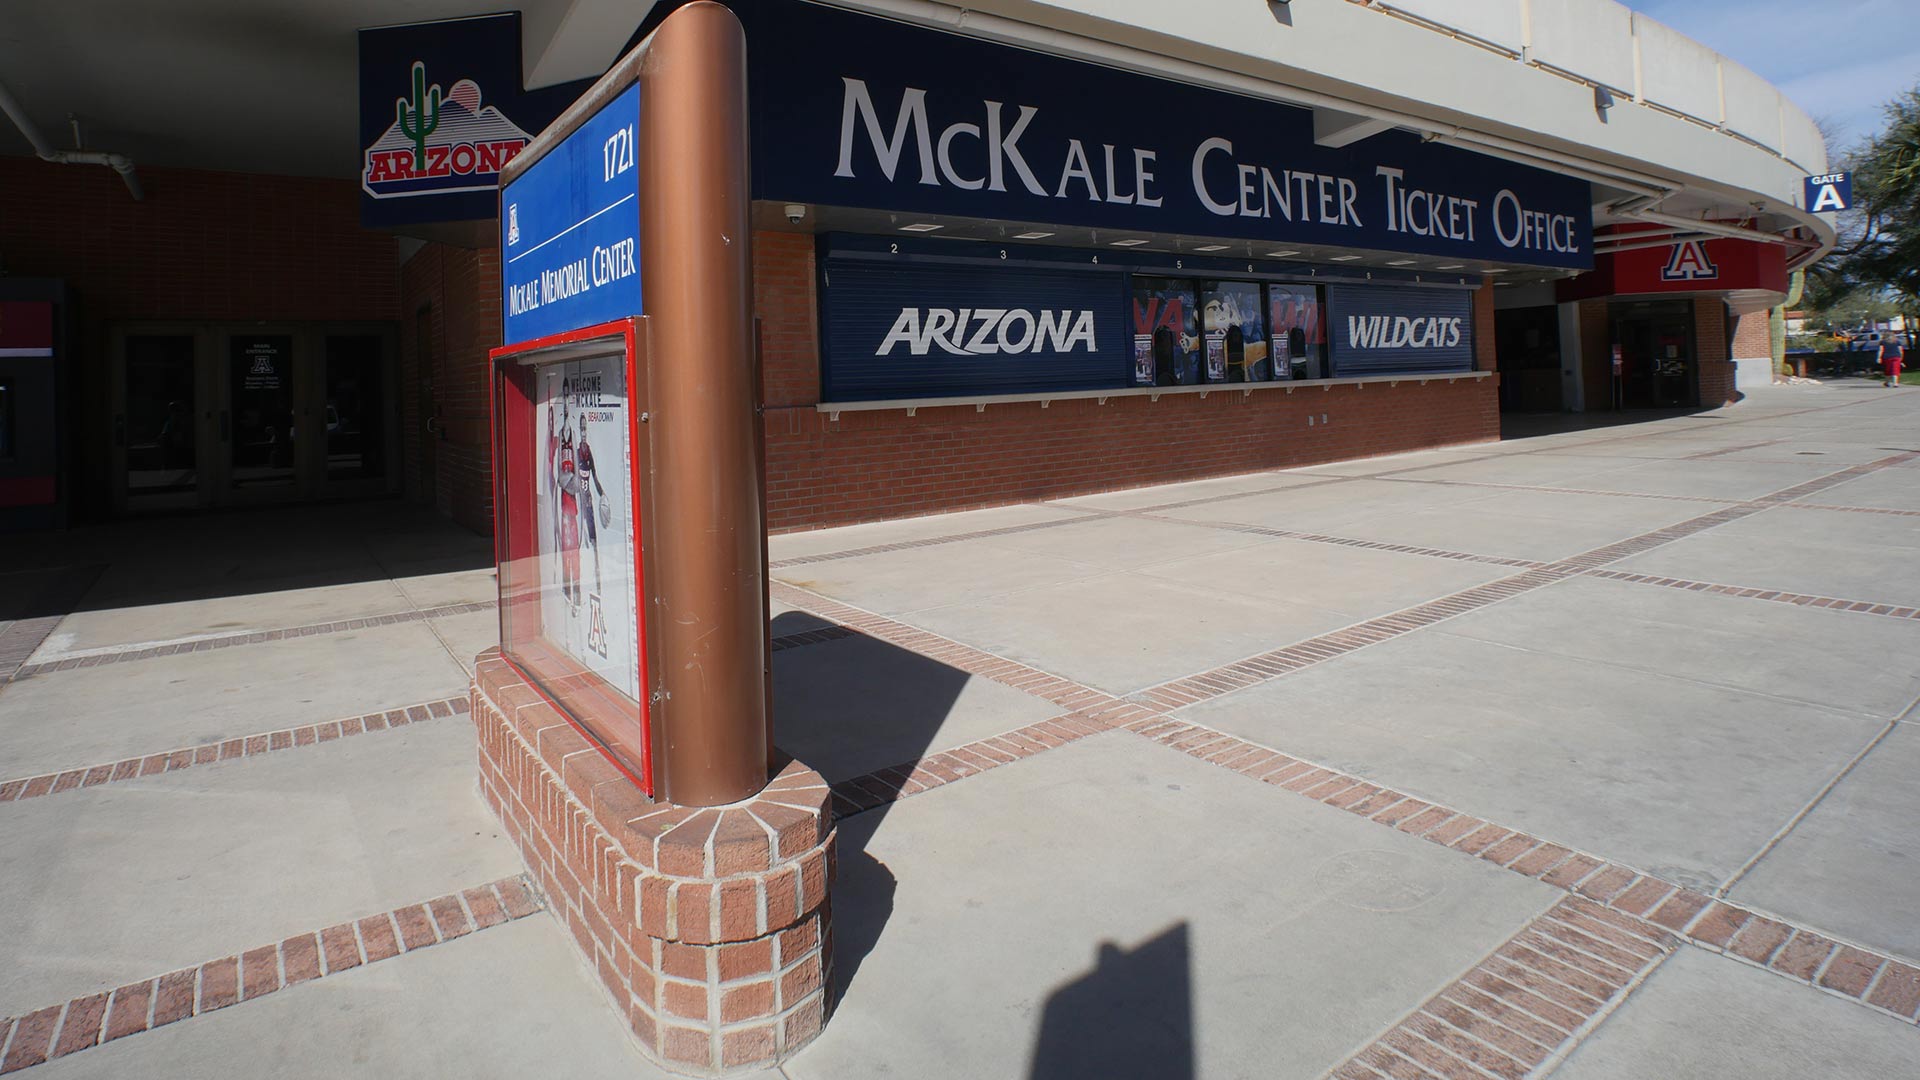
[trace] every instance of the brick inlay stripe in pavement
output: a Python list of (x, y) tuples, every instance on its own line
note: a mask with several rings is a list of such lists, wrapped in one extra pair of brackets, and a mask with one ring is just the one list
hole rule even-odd
[(54, 773), (0, 782), (0, 804), (238, 759), (328, 742), (336, 739), (397, 728), (415, 723), (468, 713), (470, 698), (464, 695), (363, 715), (213, 742)]
[(253, 999), (302, 983), (398, 956), (509, 922), (541, 910), (543, 904), (524, 876), (516, 876), (291, 937), (191, 967), (0, 1020), (0, 1074), (11, 1073), (91, 1047)]
[(1521, 929), (1462, 977), (1441, 990), (1330, 1072), (1334, 1080), (1390, 1080), (1409, 1076), (1522, 1078), (1548, 1064), (1615, 1007), (1674, 951), (1675, 940), (1658, 925), (1569, 896)]

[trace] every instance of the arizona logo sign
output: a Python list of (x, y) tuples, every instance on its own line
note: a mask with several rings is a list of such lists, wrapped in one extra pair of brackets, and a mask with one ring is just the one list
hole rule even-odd
[(395, 99), (394, 121), (363, 154), (362, 189), (377, 200), (449, 192), (492, 190), (496, 185), (500, 168), (528, 144), (531, 137), (493, 106), (483, 105), (480, 88), (472, 79), (459, 79), (444, 94), (439, 84), (428, 85), (424, 62), (412, 63), (412, 95)]
[(1661, 270), (1661, 279), (1668, 282), (1717, 280), (1720, 276), (1719, 268), (1709, 259), (1702, 242), (1696, 240), (1683, 242), (1675, 245), (1667, 262)]

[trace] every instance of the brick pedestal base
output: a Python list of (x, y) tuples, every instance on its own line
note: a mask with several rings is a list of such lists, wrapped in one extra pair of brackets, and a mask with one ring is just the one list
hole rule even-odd
[(791, 764), (757, 798), (730, 806), (700, 809), (650, 802), (492, 650), (478, 658), (470, 711), (479, 735), (480, 790), (517, 844), (533, 877), (647, 1051), (663, 1068), (689, 1075), (717, 1076), (775, 1065), (810, 1042), (826, 1019), (831, 945), (828, 893), (834, 873), (834, 838), (827, 786), (818, 773)]

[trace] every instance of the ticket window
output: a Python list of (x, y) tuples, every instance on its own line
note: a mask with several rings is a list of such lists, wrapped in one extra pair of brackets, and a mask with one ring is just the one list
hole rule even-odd
[(1209, 381), (1237, 383), (1272, 381), (1273, 371), (1265, 307), (1262, 301), (1262, 286), (1256, 282), (1213, 281), (1203, 283), (1201, 294), (1201, 323)]
[(1271, 365), (1277, 379), (1320, 379), (1328, 377), (1327, 337), (1324, 316), (1325, 308), (1319, 287), (1308, 285), (1272, 284), (1267, 287), (1269, 323), (1273, 343)]
[(1136, 277), (1133, 282), (1131, 322), (1134, 330), (1134, 384), (1163, 386), (1192, 385), (1204, 382), (1197, 292), (1190, 280)]

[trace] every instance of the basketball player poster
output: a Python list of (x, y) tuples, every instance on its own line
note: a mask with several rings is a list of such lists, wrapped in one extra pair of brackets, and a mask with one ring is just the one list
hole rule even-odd
[(610, 356), (545, 365), (539, 369), (535, 419), (536, 535), (542, 633), (549, 643), (636, 701), (639, 697), (633, 524), (630, 501), (631, 458), (623, 357)]

